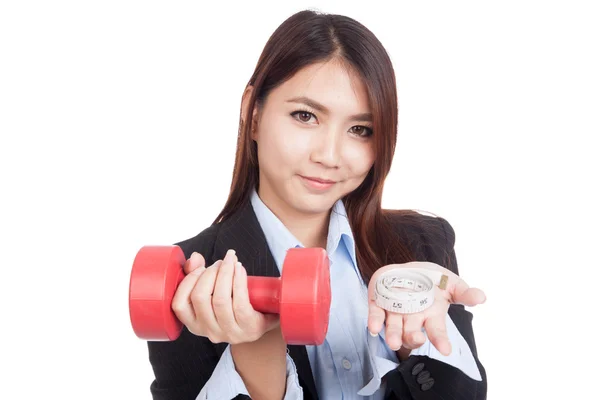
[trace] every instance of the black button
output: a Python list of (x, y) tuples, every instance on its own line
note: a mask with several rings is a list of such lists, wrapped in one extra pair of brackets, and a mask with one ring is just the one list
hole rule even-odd
[(423, 364), (425, 363), (417, 363), (412, 369), (412, 374), (413, 376), (419, 374), (423, 369), (425, 365)]
[(421, 389), (422, 391), (426, 391), (432, 388), (434, 384), (434, 379), (430, 377), (421, 385)]
[(430, 377), (430, 372), (425, 370), (421, 372), (420, 372), (417, 377), (416, 380), (419, 384), (424, 384)]

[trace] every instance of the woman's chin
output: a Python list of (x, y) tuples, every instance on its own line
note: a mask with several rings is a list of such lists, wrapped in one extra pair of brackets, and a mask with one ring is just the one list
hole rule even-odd
[(307, 214), (320, 214), (328, 212), (332, 207), (337, 199), (333, 196), (317, 195), (310, 193), (297, 193), (291, 195), (290, 204), (300, 212)]

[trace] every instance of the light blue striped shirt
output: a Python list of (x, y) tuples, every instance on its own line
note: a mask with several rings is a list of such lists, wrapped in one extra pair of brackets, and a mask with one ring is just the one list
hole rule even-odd
[[(332, 295), (329, 326), (325, 342), (318, 346), (306, 346), (309, 359), (319, 398), (324, 400), (335, 399), (363, 399), (382, 400), (386, 391), (380, 380), (386, 373), (400, 364), (398, 358), (385, 342), (385, 329), (376, 338), (369, 334), (367, 328), (368, 309), (367, 288), (361, 277), (357, 266), (354, 240), (343, 203), (340, 199), (335, 203), (330, 217), (326, 251), (329, 257)], [(288, 248), (304, 247), (262, 201), (254, 190), (251, 197), (251, 203), (280, 273)], [(210, 400), (232, 399), (239, 394), (249, 394), (235, 368), (228, 345), (210, 379), (201, 391), (197, 399)], [(447, 328), (453, 351), (450, 356), (442, 356), (428, 340), (418, 349), (412, 351), (411, 355), (426, 355), (458, 367), (474, 379), (481, 379), (475, 361), (465, 340), (459, 333), (451, 319), (447, 316)], [(303, 399), (302, 392), (293, 360), (287, 355), (287, 382), (285, 399)]]

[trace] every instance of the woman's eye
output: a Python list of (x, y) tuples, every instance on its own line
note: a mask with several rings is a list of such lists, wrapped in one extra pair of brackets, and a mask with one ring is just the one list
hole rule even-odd
[(359, 136), (368, 136), (372, 135), (372, 130), (369, 128), (362, 126), (355, 126), (351, 128), (352, 133)]
[[(299, 110), (301, 111), (296, 111), (291, 114), (294, 118), (301, 122), (305, 123), (309, 123), (313, 117), (316, 119), (316, 116), (312, 113), (307, 111), (303, 111)], [(362, 126), (355, 126), (350, 129), (350, 132), (353, 134), (362, 137), (367, 137), (372, 135), (372, 129), (368, 127)]]
[(306, 123), (310, 121), (313, 116), (314, 118), (314, 114), (304, 111), (297, 111), (291, 114), (293, 116), (300, 121)]

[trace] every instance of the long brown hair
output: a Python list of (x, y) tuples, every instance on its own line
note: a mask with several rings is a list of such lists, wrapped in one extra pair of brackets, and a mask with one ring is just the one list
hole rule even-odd
[(367, 89), (373, 120), (373, 138), (376, 157), (374, 164), (362, 184), (342, 199), (346, 208), (356, 245), (356, 253), (358, 266), (366, 283), (378, 268), (386, 264), (413, 261), (415, 257), (399, 239), (397, 228), (391, 222), (392, 214), (402, 215), (404, 224), (417, 223), (414, 212), (407, 210), (388, 211), (381, 208), (383, 186), (391, 166), (396, 144), (398, 111), (395, 75), (391, 61), (385, 49), (373, 33), (360, 23), (349, 17), (306, 10), (292, 15), (279, 26), (268, 40), (248, 84), (253, 87), (246, 115), (240, 118), (236, 155), (230, 193), (223, 209), (214, 222), (221, 222), (229, 217), (249, 201), (251, 192), (258, 184), (259, 171), (256, 143), (251, 139), (252, 115), (255, 106), (261, 107), (271, 90), (293, 76), (297, 71), (311, 64), (337, 58), (355, 70), (364, 81)]

